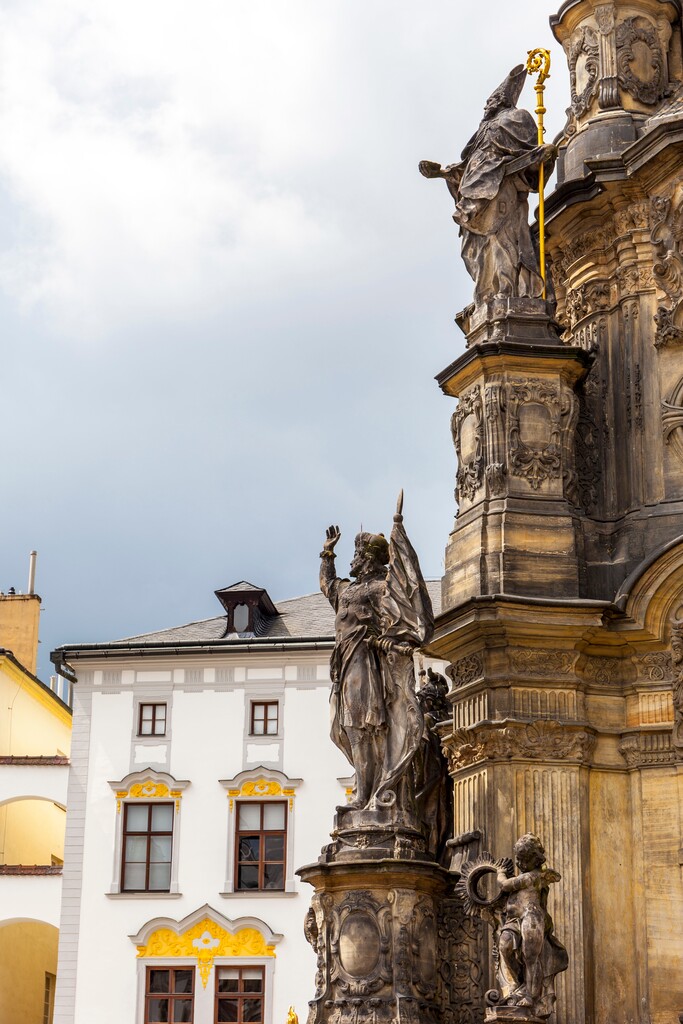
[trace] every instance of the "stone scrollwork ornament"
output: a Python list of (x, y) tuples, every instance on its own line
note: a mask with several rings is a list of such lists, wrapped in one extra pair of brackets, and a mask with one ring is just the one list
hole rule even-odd
[(555, 385), (542, 380), (530, 380), (510, 382), (507, 398), (509, 433), (509, 472), (513, 475), (525, 478), (533, 490), (538, 490), (543, 482), (560, 476), (562, 463), (561, 454), (562, 411), (559, 392)]
[[(542, 843), (536, 835), (527, 833), (518, 840), (514, 847), (515, 860), (519, 873), (515, 877), (512, 861), (506, 858), (496, 860), (487, 852), (476, 860), (463, 864), (456, 892), (462, 899), (467, 913), (485, 920), (493, 929), (494, 945), (493, 956), (499, 989), (487, 992), (487, 1002), (491, 1005), (520, 1008), (527, 1011), (529, 1017), (547, 1019), (553, 1011), (555, 1000), (555, 976), (568, 968), (568, 952), (554, 934), (553, 922), (547, 910), (549, 886), (561, 880), (559, 873), (545, 867), (546, 856)], [(486, 876), (494, 876), (497, 889), (493, 894), (482, 889)]]
[(665, 63), (660, 41), (656, 29), (647, 19), (640, 17), (628, 17), (618, 25), (616, 32), (618, 78), (619, 86), (629, 92), (636, 100), (651, 106), (672, 92), (672, 86), (667, 82)]
[(570, 74), (571, 112), (578, 118), (582, 117), (587, 111), (597, 95), (599, 83), (599, 42), (595, 31), (589, 27), (583, 27), (569, 43), (567, 51)]
[(480, 385), (477, 385), (461, 397), (458, 406), (451, 417), (451, 431), (458, 462), (455, 495), (456, 501), (460, 502), (464, 499), (472, 500), (482, 484), (484, 463), (483, 450), (484, 441), (483, 408)]

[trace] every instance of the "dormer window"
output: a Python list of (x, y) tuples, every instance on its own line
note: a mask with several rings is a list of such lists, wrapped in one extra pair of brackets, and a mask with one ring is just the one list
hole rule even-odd
[(279, 613), (265, 590), (245, 581), (242, 581), (231, 586), (214, 592), (226, 611), (226, 637), (255, 636), (262, 635), (267, 622)]

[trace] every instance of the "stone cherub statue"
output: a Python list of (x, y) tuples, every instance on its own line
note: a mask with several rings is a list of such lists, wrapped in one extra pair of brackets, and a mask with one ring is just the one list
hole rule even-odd
[(433, 630), (433, 612), (418, 560), (403, 528), (401, 492), (389, 542), (382, 534), (358, 533), (350, 572), (353, 581), (336, 577), (334, 549), (341, 535), (337, 526), (329, 527), (321, 554), (320, 587), (335, 609), (336, 641), (331, 660), (331, 737), (355, 769), (355, 788), (351, 809), (393, 808), (396, 820), (416, 822), (415, 791), (412, 763), (423, 739), (423, 716), (415, 694), (414, 651), (430, 640)]
[(552, 172), (556, 151), (552, 145), (538, 145), (537, 127), (531, 113), (516, 107), (527, 73), (523, 65), (516, 66), (488, 99), (480, 126), (463, 150), (461, 162), (444, 167), (431, 161), (421, 161), (419, 170), (427, 178), (444, 178), (456, 205), (453, 218), (459, 226), (462, 239), (462, 256), (468, 272), (475, 282), (475, 304), (500, 296), (539, 297), (543, 294), (543, 281), (539, 272), (539, 260), (532, 241), (528, 220), (528, 193), (538, 190), (538, 172), (542, 163), (546, 168), (546, 178)]
[[(488, 995), (489, 1002), (526, 1010), (529, 1017), (545, 1019), (552, 1013), (555, 1001), (555, 976), (568, 968), (567, 951), (554, 934), (552, 919), (547, 910), (547, 900), (550, 884), (560, 881), (560, 873), (544, 867), (546, 858), (543, 845), (536, 835), (527, 833), (518, 840), (514, 849), (516, 865), (520, 873), (514, 877), (512, 862), (507, 859), (495, 861), (486, 853), (476, 860), (463, 865), (461, 878), (456, 889), (464, 901), (466, 911), (488, 921), (494, 928), (494, 955), (500, 992), (494, 991)], [(497, 893), (490, 899), (480, 893), (478, 885), (484, 875), (495, 872), (499, 888)]]

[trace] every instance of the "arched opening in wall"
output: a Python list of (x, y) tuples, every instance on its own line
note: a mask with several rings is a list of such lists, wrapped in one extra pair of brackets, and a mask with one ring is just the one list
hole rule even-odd
[[(40, 797), (21, 796), (0, 803), (0, 874), (7, 873), (2, 869), (21, 866), (60, 867), (63, 863), (66, 808), (60, 803)], [(0, 1020), (5, 1020), (0, 1013)]]
[(36, 919), (16, 919), (0, 921), (0, 1019), (3, 1024), (52, 1024), (57, 964), (58, 928)]

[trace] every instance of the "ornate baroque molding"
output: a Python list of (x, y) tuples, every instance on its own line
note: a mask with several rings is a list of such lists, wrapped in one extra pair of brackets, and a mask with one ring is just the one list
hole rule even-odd
[(510, 662), (514, 671), (520, 675), (537, 677), (560, 676), (566, 676), (571, 675), (576, 655), (570, 652), (558, 650), (541, 650), (520, 648), (510, 650)]
[(648, 731), (649, 732), (630, 733), (622, 736), (619, 749), (629, 769), (635, 769), (663, 765), (673, 764), (676, 759), (670, 732)]
[(483, 659), (481, 654), (475, 653), (460, 659), (446, 668), (446, 674), (451, 678), (454, 688), (463, 686), (483, 676)]
[(575, 761), (588, 764), (595, 744), (595, 733), (585, 725), (548, 720), (528, 722), (506, 720), (501, 722), (484, 722), (470, 728), (456, 730), (450, 735), (443, 735), (442, 740), (452, 773), (487, 760), (504, 760)]

